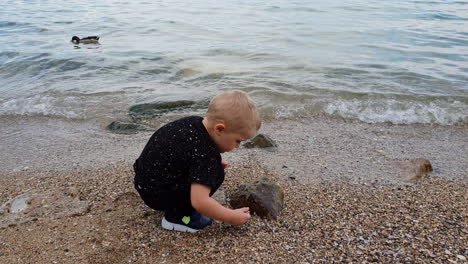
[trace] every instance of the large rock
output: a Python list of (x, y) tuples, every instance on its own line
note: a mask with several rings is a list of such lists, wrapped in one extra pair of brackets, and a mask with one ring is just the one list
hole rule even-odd
[(263, 218), (276, 220), (280, 214), (283, 207), (284, 194), (282, 189), (273, 181), (268, 178), (264, 177), (251, 184), (246, 184), (240, 185), (238, 189), (230, 198), (229, 204), (234, 208), (249, 207), (251, 212), (255, 213), (259, 216)]
[(429, 173), (433, 171), (432, 165), (431, 164), (429, 160), (422, 158), (415, 158), (417, 159), (408, 160), (396, 161), (395, 164), (402, 170), (402, 174), (403, 180), (412, 182), (421, 180), (422, 179)]
[(247, 148), (262, 148), (273, 149), (277, 147), (277, 144), (268, 136), (264, 134), (259, 134), (254, 137), (246, 142), (244, 145)]
[(107, 126), (107, 127), (111, 132), (119, 134), (131, 134), (136, 133), (139, 131), (151, 130), (149, 128), (143, 125), (129, 122), (115, 121), (112, 122), (112, 123)]
[(129, 110), (129, 114), (132, 118), (136, 119), (141, 118), (150, 118), (160, 116), (169, 112), (183, 110), (194, 106), (196, 102), (185, 100), (178, 100), (180, 101), (164, 102), (152, 103), (133, 105)]

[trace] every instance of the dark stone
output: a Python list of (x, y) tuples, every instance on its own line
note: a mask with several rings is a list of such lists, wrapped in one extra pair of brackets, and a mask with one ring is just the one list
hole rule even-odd
[(272, 180), (266, 177), (264, 177), (251, 184), (241, 184), (238, 189), (230, 198), (230, 205), (234, 208), (249, 207), (251, 212), (255, 213), (259, 216), (263, 218), (276, 220), (280, 213), (283, 207), (284, 194), (282, 189)]
[(277, 146), (275, 142), (268, 136), (263, 134), (259, 134), (254, 137), (246, 142), (244, 145), (247, 148), (276, 148)]
[(169, 112), (178, 111), (186, 109), (194, 106), (195, 102), (186, 100), (179, 100), (181, 101), (165, 102), (151, 103), (134, 105), (130, 107), (129, 111), (129, 115), (133, 118), (150, 118), (160, 116)]
[(145, 126), (138, 124), (134, 123), (117, 121), (113, 121), (112, 123), (107, 126), (107, 127), (111, 132), (121, 134), (131, 134), (140, 131), (148, 130), (149, 129)]

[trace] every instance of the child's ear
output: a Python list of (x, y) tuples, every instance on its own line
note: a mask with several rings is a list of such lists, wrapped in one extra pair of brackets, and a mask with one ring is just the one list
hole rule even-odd
[(216, 133), (218, 134), (219, 133), (223, 132), (225, 129), (225, 125), (222, 123), (217, 123), (214, 128)]

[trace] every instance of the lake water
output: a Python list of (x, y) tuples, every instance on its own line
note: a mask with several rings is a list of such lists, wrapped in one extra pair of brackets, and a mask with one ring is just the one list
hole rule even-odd
[[(0, 5), (0, 116), (43, 116), (83, 120), (96, 119), (115, 119), (125, 117), (129, 107), (135, 104), (179, 100), (206, 100), (221, 90), (236, 88), (249, 92), (262, 109), (263, 114), (275, 118), (287, 118), (323, 113), (372, 122), (458, 124), (468, 124), (468, 1), (409, 1), (332, 0), (260, 1), (256, 0), (224, 1), (196, 0), (190, 1), (19, 1), (1, 0)], [(101, 35), (100, 45), (73, 45), (69, 40), (74, 36)]]

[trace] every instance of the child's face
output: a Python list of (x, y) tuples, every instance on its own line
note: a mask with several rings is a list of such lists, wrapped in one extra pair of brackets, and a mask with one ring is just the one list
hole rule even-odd
[(242, 142), (254, 136), (256, 132), (248, 133), (228, 132), (225, 130), (218, 132), (215, 141), (221, 153), (228, 152), (233, 150), (239, 147), (241, 143)]

